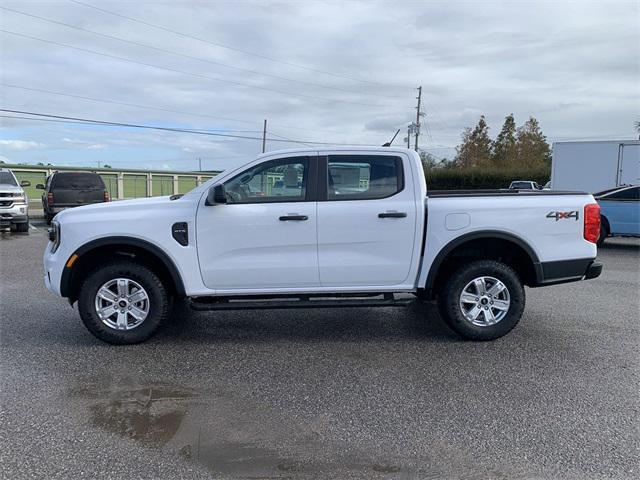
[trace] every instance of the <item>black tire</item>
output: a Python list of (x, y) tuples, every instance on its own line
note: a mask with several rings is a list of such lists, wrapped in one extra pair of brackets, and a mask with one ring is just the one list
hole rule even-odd
[[(111, 344), (134, 344), (142, 342), (152, 336), (166, 319), (169, 314), (171, 302), (167, 290), (157, 275), (145, 266), (131, 261), (117, 261), (99, 267), (88, 274), (81, 287), (78, 302), (78, 307), (81, 319), (89, 331), (99, 339)], [(141, 324), (129, 330), (118, 330), (103, 323), (96, 310), (95, 299), (98, 291), (105, 283), (117, 278), (124, 278), (132, 280), (142, 286), (148, 295), (149, 312)]]
[(609, 225), (607, 220), (606, 217), (601, 217), (601, 224), (600, 233), (599, 237), (597, 241), (597, 246), (599, 247), (603, 246), (604, 243), (606, 239), (609, 235)]
[[(462, 266), (451, 275), (439, 291), (438, 304), (440, 315), (447, 325), (464, 339), (480, 341), (492, 340), (504, 336), (516, 326), (523, 314), (525, 303), (525, 294), (523, 285), (517, 273), (509, 266), (498, 261), (488, 260), (481, 260), (471, 262)], [(466, 318), (460, 305), (461, 295), (469, 283), (480, 277), (492, 277), (503, 283), (507, 289), (510, 301), (506, 315), (496, 323), (491, 325), (476, 325)], [(481, 301), (490, 300), (487, 295), (477, 297)], [(486, 321), (486, 314), (482, 313), (482, 322)]]
[(27, 220), (27, 222), (16, 224), (16, 231), (22, 233), (27, 233), (29, 230), (29, 223)]

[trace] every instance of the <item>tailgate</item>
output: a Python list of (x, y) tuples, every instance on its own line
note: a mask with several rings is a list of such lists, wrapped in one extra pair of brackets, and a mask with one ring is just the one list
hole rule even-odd
[(54, 197), (54, 205), (58, 207), (68, 207), (84, 205), (102, 202), (104, 201), (104, 190), (88, 189), (76, 189), (66, 188), (64, 189), (56, 189), (53, 191)]

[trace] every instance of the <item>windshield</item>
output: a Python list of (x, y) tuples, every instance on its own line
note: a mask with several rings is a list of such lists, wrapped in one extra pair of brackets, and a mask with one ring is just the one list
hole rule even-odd
[(65, 189), (96, 189), (101, 190), (105, 189), (103, 181), (97, 174), (91, 173), (84, 173), (71, 172), (67, 173), (58, 173), (54, 175), (52, 188)]
[(9, 172), (0, 172), (0, 184), (10, 185), (13, 186), (17, 186), (17, 183), (13, 175)]

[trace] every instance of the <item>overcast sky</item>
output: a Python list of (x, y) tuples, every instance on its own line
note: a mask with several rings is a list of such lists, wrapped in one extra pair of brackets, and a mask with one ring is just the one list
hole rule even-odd
[[(1, 5), (1, 108), (127, 123), (206, 130), (232, 135), (260, 137), (263, 119), (268, 118), (269, 137), (311, 141), (379, 145), (389, 140), (398, 127), (403, 129), (395, 142), (402, 143), (408, 125), (415, 117), (416, 87), (422, 84), (424, 113), (421, 146), (435, 155), (451, 157), (464, 127), (473, 126), (484, 113), (495, 137), (506, 114), (513, 112), (519, 125), (530, 115), (536, 116), (550, 141), (566, 139), (637, 139), (633, 123), (640, 119), (640, 2), (574, 2), (336, 1), (81, 1), (113, 13), (103, 12), (74, 1), (0, 1)], [(0, 118), (0, 159), (10, 162), (48, 162), (58, 165), (84, 165), (111, 164), (114, 168), (197, 169), (200, 156), (205, 169), (224, 169), (246, 161), (261, 150), (261, 141), (168, 132)], [(267, 151), (297, 146), (268, 140)]]

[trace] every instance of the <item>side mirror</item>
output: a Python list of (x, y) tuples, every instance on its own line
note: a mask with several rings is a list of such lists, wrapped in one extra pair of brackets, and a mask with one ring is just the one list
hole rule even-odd
[(45, 188), (44, 184), (36, 184), (36, 189), (40, 189), (44, 190)]
[(20, 182), (20, 186), (23, 187), (29, 187), (31, 186), (31, 182), (26, 180), (24, 180)]
[(210, 206), (220, 204), (227, 204), (227, 199), (224, 187), (221, 183), (210, 188), (207, 196), (206, 205)]

